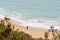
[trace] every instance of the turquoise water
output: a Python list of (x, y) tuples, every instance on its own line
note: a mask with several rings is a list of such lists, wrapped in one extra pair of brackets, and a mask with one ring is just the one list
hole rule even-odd
[(60, 18), (60, 0), (0, 0), (0, 8), (4, 8), (4, 9), (6, 13), (7, 14), (3, 13), (3, 14), (8, 15), (14, 14), (12, 12), (14, 11), (19, 13), (16, 14), (22, 15), (23, 18), (34, 18), (32, 17), (37, 18), (41, 17), (52, 18)]
[[(52, 24), (52, 23), (57, 25), (58, 26), (60, 26), (60, 22), (59, 24), (60, 20), (60, 0), (0, 0), (0, 15), (2, 15), (10, 17), (17, 19), (23, 19), (28, 20), (26, 19), (31, 20), (33, 20), (35, 23), (35, 21), (43, 23), (45, 25)], [(38, 24), (30, 23), (31, 24), (32, 24), (36, 25)], [(51, 18), (52, 18), (52, 19), (51, 20)], [(25, 24), (26, 24), (26, 23), (25, 22)], [(39, 25), (40, 27), (40, 24)], [(31, 26), (32, 26), (33, 25), (31, 25)], [(58, 28), (59, 28), (60, 27), (58, 27)]]

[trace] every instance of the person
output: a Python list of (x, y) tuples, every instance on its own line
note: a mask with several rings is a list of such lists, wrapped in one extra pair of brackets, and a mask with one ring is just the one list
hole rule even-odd
[(26, 28), (28, 29), (28, 25)]

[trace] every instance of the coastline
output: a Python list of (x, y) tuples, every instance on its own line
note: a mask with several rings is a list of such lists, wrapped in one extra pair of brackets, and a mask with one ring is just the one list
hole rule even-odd
[[(23, 23), (21, 23), (16, 21), (11, 19), (12, 20), (9, 20), (10, 23), (15, 26), (14, 29), (15, 30), (19, 29), (17, 30), (22, 31), (23, 31), (23, 32), (28, 34), (32, 36), (34, 38), (40, 38), (40, 37), (44, 38), (45, 32), (49, 31), (48, 30), (48, 29), (41, 28), (37, 28), (31, 27), (29, 25), (28, 29), (28, 31), (26, 27), (28, 27), (21, 24)], [(49, 37), (50, 38), (52, 38), (52, 33), (48, 33), (50, 34)], [(44, 25), (43, 24), (43, 26), (44, 26)], [(41, 27), (41, 26), (40, 25), (40, 27)]]
[[(48, 32), (49, 30), (50, 29), (38, 28), (30, 27), (29, 25), (28, 29), (28, 31), (26, 27), (28, 27), (23, 25), (22, 26), (22, 22), (21, 24), (18, 22), (14, 20), (10, 20), (10, 24), (11, 23), (16, 26), (14, 27), (15, 29), (13, 30), (15, 30), (19, 29), (17, 30), (22, 31), (25, 33), (30, 35), (34, 38), (40, 38), (40, 37), (44, 39), (45, 37), (44, 38), (45, 32)], [(49, 39), (53, 38), (52, 32), (49, 32), (49, 37), (47, 38), (51, 38)], [(58, 31), (59, 31), (59, 30), (58, 29)]]
[(44, 29), (40, 28), (29, 27), (27, 31), (27, 29), (26, 26), (21, 25), (23, 24), (20, 24), (17, 22), (13, 20), (9, 21), (14, 25), (15, 25), (14, 29), (15, 28), (14, 30), (19, 29), (19, 31), (22, 31), (30, 35), (34, 38), (40, 38), (40, 37), (44, 38), (44, 33), (48, 31), (48, 29)]

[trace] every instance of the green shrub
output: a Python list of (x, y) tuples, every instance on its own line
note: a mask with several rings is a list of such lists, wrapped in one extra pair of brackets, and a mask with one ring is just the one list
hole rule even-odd
[(32, 36), (30, 36), (30, 35), (18, 30), (14, 30), (10, 28), (13, 27), (11, 25), (8, 21), (8, 23), (5, 27), (4, 22), (6, 20), (7, 20), (6, 16), (4, 21), (2, 20), (1, 19), (0, 28), (0, 40), (33, 40)]

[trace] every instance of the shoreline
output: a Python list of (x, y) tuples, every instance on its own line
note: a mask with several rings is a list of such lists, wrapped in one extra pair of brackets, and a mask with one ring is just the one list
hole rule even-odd
[(44, 29), (40, 28), (29, 27), (27, 31), (27, 29), (26, 26), (24, 26), (20, 24), (16, 23), (16, 21), (11, 20), (10, 23), (13, 23), (11, 24), (15, 25), (15, 29), (13, 30), (19, 29), (19, 31), (22, 31), (30, 35), (34, 38), (40, 38), (40, 37), (44, 38), (44, 33), (48, 31), (48, 29)]
[[(41, 28), (37, 28), (31, 27), (29, 25), (28, 29), (28, 31), (26, 27), (28, 26), (25, 26), (14, 20), (9, 20), (8, 22), (12, 24), (12, 29), (14, 24), (14, 29), (12, 30), (17, 30), (18, 28), (18, 31), (23, 31), (25, 33), (30, 35), (34, 38), (41, 38), (39, 37), (44, 38), (45, 32), (49, 31), (48, 30), (48, 29)], [(52, 38), (52, 34), (50, 32), (49, 35), (50, 33), (49, 38)]]
[[(41, 28), (46, 30), (46, 29), (50, 29), (50, 26), (54, 26), (55, 27), (55, 29), (57, 29), (60, 30), (59, 28), (60, 28), (60, 26), (58, 25), (58, 23), (54, 23), (53, 20), (52, 21), (49, 21), (48, 19), (46, 23), (45, 22), (44, 23), (39, 21), (38, 22), (34, 22), (38, 20), (31, 20), (29, 21), (29, 20), (27, 21), (27, 20), (20, 20), (20, 19), (16, 19), (12, 17), (5, 16), (1, 17), (1, 19), (5, 19), (3, 17), (7, 17), (11, 19), (11, 21), (15, 21), (16, 22), (16, 24), (19, 24), (20, 25), (20, 24), (23, 25), (24, 27), (29, 26), (30, 27), (39, 29), (38, 28)], [(49, 22), (51, 22), (50, 24)], [(56, 20), (55, 21), (56, 21)], [(57, 24), (57, 25), (56, 25)]]
[[(26, 28), (27, 26), (25, 26), (21, 23), (16, 22), (18, 21), (10, 20), (10, 23), (14, 23), (13, 24), (22, 26)], [(39, 29), (46, 31), (50, 29), (39, 28), (28, 26), (28, 27), (32, 29), (40, 30)]]
[[(47, 33), (49, 29), (40, 28), (36, 28), (32, 27), (29, 26), (28, 31), (25, 25), (24, 27), (22, 24), (20, 24), (17, 22), (13, 20), (11, 20), (10, 23), (13, 23), (11, 24), (15, 25), (15, 29), (13, 30), (17, 30), (18, 28), (19, 31), (23, 31), (25, 33), (30, 35), (34, 38), (40, 38), (40, 37), (44, 39), (45, 37), (44, 36), (46, 31)], [(50, 32), (49, 35), (48, 39), (49, 37), (50, 39), (54, 36), (52, 36), (52, 32)], [(58, 29), (58, 31), (59, 31), (59, 30)]]

